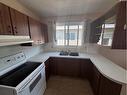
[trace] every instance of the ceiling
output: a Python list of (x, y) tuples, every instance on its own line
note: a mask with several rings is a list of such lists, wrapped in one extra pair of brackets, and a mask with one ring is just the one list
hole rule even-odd
[(21, 3), (34, 12), (43, 17), (61, 16), (66, 16), (79, 15), (88, 14), (99, 13), (104, 12), (106, 11), (114, 5), (119, 0), (17, 0)]

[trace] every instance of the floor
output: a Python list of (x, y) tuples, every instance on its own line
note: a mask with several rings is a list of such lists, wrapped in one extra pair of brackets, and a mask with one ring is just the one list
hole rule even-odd
[(93, 95), (89, 82), (86, 80), (79, 79), (75, 78), (66, 77), (58, 76), (52, 76), (49, 80), (47, 84), (47, 88), (44, 95)]

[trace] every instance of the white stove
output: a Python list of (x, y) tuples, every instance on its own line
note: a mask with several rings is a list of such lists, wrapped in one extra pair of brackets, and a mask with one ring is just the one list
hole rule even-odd
[(43, 95), (44, 92), (46, 88), (45, 73), (45, 68), (44, 64), (36, 62), (26, 62), (26, 58), (24, 54), (23, 53), (19, 53), (17, 54), (1, 58), (0, 61), (0, 95)]

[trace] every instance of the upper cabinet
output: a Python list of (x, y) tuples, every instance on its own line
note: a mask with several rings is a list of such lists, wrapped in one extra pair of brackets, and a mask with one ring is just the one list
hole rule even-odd
[(96, 20), (91, 23), (91, 27), (90, 42), (92, 43), (96, 43), (100, 45), (107, 46), (111, 46), (112, 49), (125, 49), (127, 48), (126, 45), (126, 5), (127, 1), (121, 1), (117, 4), (110, 10), (105, 14)]
[(42, 25), (43, 24), (38, 21), (34, 19), (29, 17), (29, 21), (30, 35), (32, 40), (34, 40), (34, 44), (41, 44), (45, 43), (44, 38), (44, 34), (42, 26)]
[(96, 20), (91, 23), (91, 28), (90, 39), (90, 43), (96, 43), (100, 40), (99, 39), (102, 29), (101, 27), (102, 23), (103, 20), (99, 18), (99, 19)]
[(0, 3), (0, 35), (12, 35), (25, 36), (29, 36), (29, 35), (28, 20), (26, 15), (23, 14), (19, 12), (14, 9), (10, 8), (5, 5)]
[(14, 9), (10, 8), (10, 11), (12, 23), (13, 31), (15, 35), (25, 36), (29, 36), (29, 34), (28, 21), (27, 16), (19, 12)]
[(9, 7), (6, 6), (0, 3), (0, 35), (12, 35), (13, 33), (11, 24), (11, 20), (9, 11)]
[(43, 37), (45, 43), (48, 43), (49, 39), (48, 41), (48, 26), (46, 24), (42, 24)]
[(40, 22), (30, 17), (28, 17), (29, 21), (30, 37), (31, 37), (31, 38), (34, 42), (34, 44), (43, 44), (48, 42), (48, 34), (47, 25)]
[[(42, 24), (42, 23), (18, 11), (5, 5), (1, 3), (0, 4), (0, 35), (16, 35), (12, 37), (15, 37), (20, 36), (22, 40), (23, 39), (24, 40), (25, 39), (30, 40), (30, 37), (34, 42), (36, 44), (43, 44), (48, 42), (48, 33), (47, 33), (48, 31), (47, 26), (46, 24)], [(12, 38), (13, 40), (14, 42), (14, 38)], [(3, 41), (7, 39), (5, 39), (3, 40), (2, 38)], [(19, 38), (18, 40), (20, 40)]]
[(127, 32), (126, 28), (127, 30), (126, 20), (127, 22), (126, 17), (126, 7), (127, 1), (123, 1), (119, 3), (118, 6), (118, 10), (116, 20), (116, 25), (115, 29), (114, 34), (112, 45), (112, 48), (115, 49), (127, 49), (126, 44), (127, 43), (126, 40), (126, 30)]

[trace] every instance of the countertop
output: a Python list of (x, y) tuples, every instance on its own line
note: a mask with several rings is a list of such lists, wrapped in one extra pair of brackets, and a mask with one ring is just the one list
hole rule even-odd
[(46, 61), (49, 57), (62, 57), (75, 58), (83, 58), (83, 59), (87, 58), (91, 60), (92, 62), (100, 72), (102, 74), (106, 77), (112, 80), (121, 84), (127, 84), (127, 70), (126, 70), (119, 66), (115, 64), (111, 61), (103, 56), (99, 54), (95, 54), (83, 53), (79, 53), (79, 56), (60, 56), (59, 53), (60, 52), (42, 52), (35, 56), (30, 58), (30, 59), (27, 60), (29, 61), (38, 62), (42, 62), (42, 63)]

